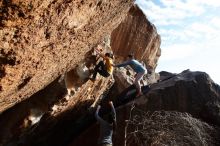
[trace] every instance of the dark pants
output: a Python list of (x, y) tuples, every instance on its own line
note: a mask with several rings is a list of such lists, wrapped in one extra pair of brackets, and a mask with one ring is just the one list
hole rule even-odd
[(97, 72), (98, 73), (103, 76), (106, 77), (108, 77), (110, 75), (107, 71), (103, 61), (100, 61), (95, 67), (93, 75), (93, 79), (96, 79)]

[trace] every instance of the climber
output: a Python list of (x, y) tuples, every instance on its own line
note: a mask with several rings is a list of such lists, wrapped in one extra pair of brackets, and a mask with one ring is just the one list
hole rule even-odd
[(114, 106), (112, 101), (109, 101), (109, 104), (111, 108), (111, 113), (109, 113), (107, 118), (103, 119), (99, 116), (99, 111), (101, 107), (102, 106), (98, 105), (95, 115), (95, 116), (97, 120), (100, 125), (100, 133), (98, 142), (100, 146), (112, 146), (112, 139), (113, 131), (115, 134), (116, 126), (117, 126), (116, 121), (116, 114)]
[(110, 53), (105, 53), (105, 55), (102, 54), (100, 50), (96, 49), (95, 51), (99, 54), (98, 55), (102, 57), (104, 61), (101, 61), (95, 66), (94, 71), (92, 78), (93, 81), (97, 80), (96, 79), (96, 77), (97, 73), (98, 73), (104, 77), (108, 77), (109, 76), (113, 73), (113, 55)]
[(136, 72), (134, 83), (138, 91), (137, 97), (138, 96), (143, 95), (142, 91), (141, 90), (140, 81), (142, 78), (147, 72), (147, 70), (139, 61), (135, 60), (133, 55), (130, 54), (127, 56), (128, 60), (123, 63), (115, 65), (113, 66), (118, 67), (123, 67), (129, 65), (130, 65), (132, 69)]

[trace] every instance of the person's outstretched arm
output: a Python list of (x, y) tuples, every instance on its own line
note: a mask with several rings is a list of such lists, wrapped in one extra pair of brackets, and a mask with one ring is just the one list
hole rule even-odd
[(98, 106), (95, 113), (96, 120), (99, 122), (103, 122), (104, 120), (99, 116), (99, 112), (101, 107), (99, 104)]
[(116, 118), (116, 112), (112, 101), (109, 101), (110, 107), (111, 105), (111, 110), (112, 114), (114, 117), (115, 120)]
[(120, 64), (114, 65), (116, 67), (123, 67), (131, 64), (133, 62), (130, 60), (128, 61), (126, 61)]
[(116, 118), (116, 112), (112, 101), (109, 101), (110, 107), (111, 105), (111, 110), (113, 118), (114, 118), (113, 124), (114, 134), (116, 134), (117, 125)]
[(100, 57), (105, 58), (105, 55), (101, 53), (102, 52), (98, 49), (95, 49), (95, 50)]

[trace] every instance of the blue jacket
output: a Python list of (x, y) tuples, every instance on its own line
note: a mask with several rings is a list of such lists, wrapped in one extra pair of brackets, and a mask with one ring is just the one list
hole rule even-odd
[(134, 59), (127, 61), (121, 64), (116, 65), (116, 67), (123, 67), (128, 65), (132, 66), (130, 67), (137, 73), (144, 72), (148, 71), (146, 69), (141, 63)]

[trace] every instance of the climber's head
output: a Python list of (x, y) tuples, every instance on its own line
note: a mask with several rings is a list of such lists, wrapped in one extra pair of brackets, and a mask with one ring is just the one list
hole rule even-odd
[(105, 53), (105, 56), (113, 59), (113, 57), (114, 59), (113, 54), (109, 53)]
[(105, 53), (106, 58), (107, 57), (111, 57), (110, 53)]
[(128, 60), (134, 59), (134, 55), (133, 54), (129, 54), (127, 57)]

